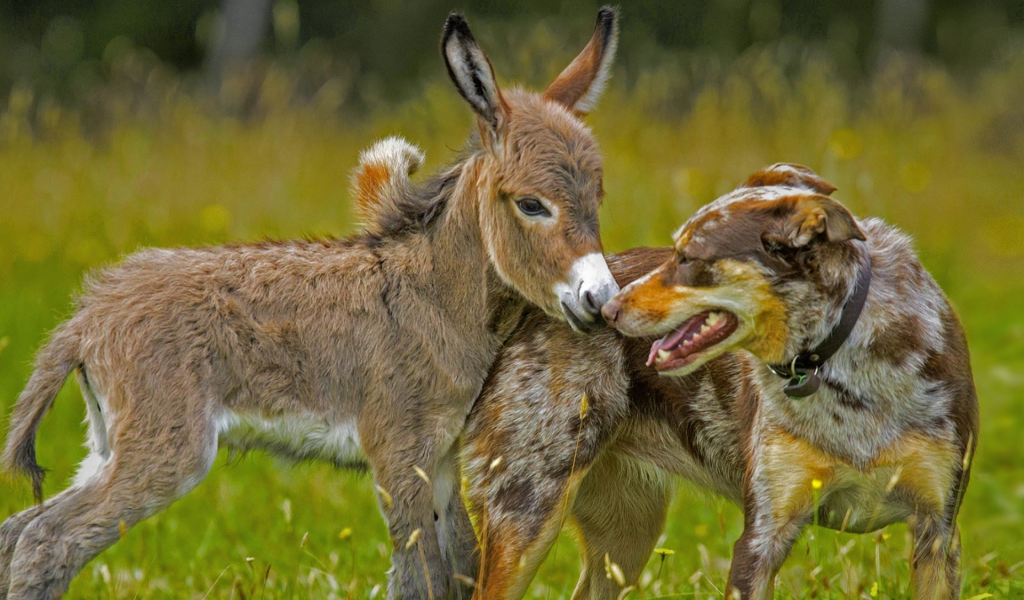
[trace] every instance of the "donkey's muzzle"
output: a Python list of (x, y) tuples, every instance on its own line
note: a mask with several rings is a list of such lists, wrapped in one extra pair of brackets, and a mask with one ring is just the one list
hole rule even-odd
[(611, 274), (603, 255), (599, 253), (591, 253), (576, 260), (570, 270), (567, 282), (560, 283), (555, 286), (555, 291), (559, 298), (562, 310), (568, 323), (578, 332), (589, 333), (605, 324), (601, 312), (602, 306), (620, 290)]

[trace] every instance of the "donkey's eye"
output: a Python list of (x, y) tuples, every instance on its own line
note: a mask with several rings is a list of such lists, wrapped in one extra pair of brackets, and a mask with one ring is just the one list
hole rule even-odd
[(515, 202), (520, 212), (527, 216), (540, 216), (547, 217), (552, 215), (541, 201), (537, 198), (533, 196), (524, 196), (519, 198)]

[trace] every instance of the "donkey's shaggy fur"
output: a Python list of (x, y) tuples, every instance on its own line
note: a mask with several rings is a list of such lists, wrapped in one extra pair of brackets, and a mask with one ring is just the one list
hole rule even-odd
[[(556, 80), (558, 94), (501, 93), (486, 58), (459, 15), (450, 16), (442, 47), (455, 83), (476, 111), (481, 144), (473, 142), (463, 158), (421, 187), (407, 180), (423, 156), (405, 141), (387, 140), (365, 154), (356, 181), (356, 198), (367, 228), (351, 239), (275, 242), (139, 252), (90, 280), (73, 316), (56, 330), (37, 358), (37, 367), (16, 405), (2, 461), (8, 469), (31, 475), (41, 496), (42, 471), (35, 461), (35, 433), (67, 376), (76, 370), (89, 415), (91, 453), (72, 486), (49, 501), (12, 516), (0, 528), (0, 599), (53, 599), (63, 594), (76, 573), (131, 526), (162, 510), (195, 487), (209, 472), (219, 447), (258, 448), (298, 460), (314, 458), (371, 469), (393, 542), (391, 598), (421, 599), (462, 596), (454, 576), (475, 574), (475, 536), (460, 496), (456, 440), (497, 352), (529, 303), (582, 329), (600, 319), (600, 305), (618, 290), (603, 259), (597, 224), (602, 165), (595, 141), (572, 109), (606, 70), (575, 71)], [(595, 38), (608, 39), (608, 14), (603, 10)], [(590, 53), (604, 65), (605, 53)]]

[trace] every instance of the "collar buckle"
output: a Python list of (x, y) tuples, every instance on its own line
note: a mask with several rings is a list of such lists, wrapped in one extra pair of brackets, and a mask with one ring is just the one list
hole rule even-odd
[(806, 397), (816, 392), (820, 387), (821, 381), (818, 375), (818, 368), (816, 367), (813, 371), (809, 371), (801, 369), (797, 370), (784, 388), (784, 391), (789, 398), (796, 400)]
[(866, 302), (872, 274), (870, 254), (866, 248), (861, 251), (862, 268), (851, 294), (843, 308), (839, 321), (823, 342), (816, 347), (796, 355), (790, 364), (781, 366), (768, 364), (769, 369), (777, 376), (788, 381), (784, 388), (787, 397), (794, 399), (803, 398), (815, 393), (821, 387), (821, 380), (818, 376), (818, 369), (845, 343), (855, 326)]

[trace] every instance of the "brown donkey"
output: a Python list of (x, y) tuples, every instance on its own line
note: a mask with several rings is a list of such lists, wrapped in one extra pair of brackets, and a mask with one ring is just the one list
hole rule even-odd
[(596, 214), (602, 198), (602, 163), (595, 141), (579, 118), (591, 108), (609, 74), (616, 38), (616, 12), (603, 8), (591, 43), (543, 94), (500, 90), (488, 60), (459, 14), (448, 17), (441, 47), (452, 81), (476, 113), (479, 132), (460, 161), (419, 187), (403, 179), (423, 160), (418, 150), (399, 140), (387, 140), (365, 155), (356, 183), (366, 231), (350, 239), (240, 244), (209, 248), (142, 251), (91, 279), (74, 315), (52, 333), (14, 410), (2, 464), (32, 477), (38, 497), (44, 472), (35, 462), (35, 433), (67, 376), (74, 370), (87, 406), (91, 450), (71, 488), (8, 519), (0, 528), (0, 599), (59, 598), (82, 566), (119, 539), (121, 530), (159, 512), (191, 490), (208, 474), (220, 445), (371, 469), (393, 544), (389, 597), (415, 599), (459, 597), (466, 591), (454, 584), (456, 574), (475, 575), (475, 536), (460, 496), (456, 439), (496, 355), (528, 303), (584, 332), (600, 322), (600, 306), (618, 290), (603, 258)]

